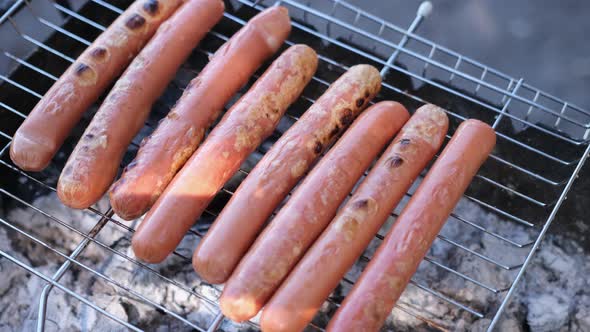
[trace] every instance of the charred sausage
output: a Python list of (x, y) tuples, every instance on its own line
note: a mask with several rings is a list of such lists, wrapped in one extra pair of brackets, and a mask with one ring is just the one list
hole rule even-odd
[(124, 171), (121, 177), (110, 189), (110, 201), (114, 211), (123, 219), (131, 220), (141, 216), (150, 208), (178, 171), (197, 148), (203, 138), (203, 133), (219, 115), (223, 107), (264, 61), (276, 52), (288, 35), (291, 27), (287, 9), (283, 7), (272, 7), (255, 16), (237, 33), (215, 53), (211, 60), (197, 77), (193, 79), (172, 111), (161, 123), (151, 136), (143, 141), (136, 157)]
[(374, 67), (367, 65), (358, 65), (351, 68), (336, 81), (272, 147), (241, 184), (200, 244), (193, 256), (193, 265), (198, 274), (204, 279), (212, 283), (224, 283), (255, 239), (267, 219), (327, 146), (349, 125), (379, 91), (381, 80), (378, 72)]
[(46, 167), (71, 131), (91, 104), (106, 90), (109, 85), (124, 69), (152, 36), (161, 23), (169, 17), (182, 4), (182, 0), (139, 0), (134, 3), (104, 32), (78, 58), (49, 90), (31, 112), (15, 134), (11, 144), (10, 155), (13, 162), (23, 170), (32, 171), (40, 171)]
[(461, 124), (444, 150), (397, 219), (387, 236), (329, 324), (328, 331), (378, 331), (384, 322), (448, 217), (480, 167), (495, 146), (495, 134), (493, 129), (486, 124), (477, 120), (467, 120)]
[(412, 183), (440, 147), (447, 131), (448, 119), (440, 108), (428, 104), (417, 110), (376, 164), (347, 203), (297, 265), (266, 306), (261, 317), (261, 324), (263, 331), (301, 331), (310, 322), (317, 311), (345, 274), (358, 258), (409, 188)]
[(286, 204), (260, 236), (236, 269), (225, 286), (220, 302), (221, 311), (232, 320), (241, 321), (251, 318), (258, 312), (311, 244), (335, 215), (338, 207), (346, 197), (360, 177), (377, 155), (407, 120), (409, 116), (407, 111), (401, 104), (393, 102), (381, 102), (371, 107), (355, 121), (331, 150), (320, 161), (300, 185)]
[(304, 45), (296, 45), (291, 47), (281, 55), (247, 93), (230, 109), (204, 142), (176, 176), (148, 213), (132, 238), (132, 247), (137, 257), (151, 263), (160, 262), (175, 249), (185, 234), (199, 217), (215, 195), (230, 177), (237, 171), (241, 164), (265, 138), (271, 134), (289, 105), (294, 102), (313, 75), (317, 66), (317, 55), (312, 49)]
[(150, 41), (133, 61), (115, 85), (99, 109), (69, 158), (59, 179), (57, 190), (60, 200), (69, 207), (82, 209), (88, 207), (98, 201), (106, 191), (116, 176), (119, 165), (128, 146), (145, 122), (153, 104), (173, 78), (177, 70), (197, 44), (223, 15), (224, 5), (221, 0), (191, 0), (182, 5), (171, 18), (164, 22)]

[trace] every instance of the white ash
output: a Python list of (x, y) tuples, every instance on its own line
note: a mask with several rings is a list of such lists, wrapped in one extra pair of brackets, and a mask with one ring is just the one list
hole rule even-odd
[[(586, 276), (590, 274), (590, 260), (579, 246), (569, 239), (550, 235), (545, 240), (523, 280), (515, 297), (509, 306), (498, 328), (504, 331), (590, 331), (590, 293)], [(412, 313), (421, 312), (432, 324), (458, 331), (485, 331), (501, 297), (424, 262), (413, 279), (485, 314), (487, 318), (479, 319), (464, 311), (460, 310), (413, 286), (409, 286), (400, 300), (400, 307)], [(219, 310), (185, 289), (166, 282), (154, 274), (92, 242), (83, 252), (79, 259), (82, 263), (172, 311), (197, 326), (208, 327)], [(59, 282), (117, 317), (143, 329), (158, 331), (172, 330), (187, 331), (192, 330), (188, 325), (167, 314), (162, 313), (141, 299), (75, 265)], [(39, 298), (46, 283), (5, 259), (0, 259), (0, 331), (34, 330), (36, 324)], [(95, 330), (124, 331), (123, 327), (58, 289), (54, 289), (49, 298), (46, 323), (46, 331), (71, 330)], [(438, 239), (429, 253), (433, 259), (494, 287), (503, 288), (513, 279), (515, 273), (503, 271)], [(32, 209), (16, 208), (2, 213), (3, 218), (19, 228), (31, 233), (68, 255), (83, 238)], [(472, 249), (508, 265), (522, 263), (524, 251), (508, 250), (505, 244), (455, 220), (450, 220), (441, 234)], [(49, 276), (55, 272), (64, 259), (5, 227), (0, 227), (0, 248), (24, 263)], [(164, 263), (150, 266), (154, 270), (205, 297), (214, 301), (219, 295), (219, 288), (202, 283), (194, 273), (190, 263), (178, 257), (170, 257)], [(498, 233), (509, 235), (512, 240), (525, 243), (533, 239), (526, 229), (508, 221), (503, 221), (466, 201), (462, 201), (455, 212), (466, 219), (477, 222)], [(91, 213), (71, 210), (65, 207), (52, 194), (37, 198), (33, 204), (69, 225), (86, 233), (95, 225), (99, 218)], [(110, 222), (98, 234), (97, 239), (114, 250), (132, 257), (129, 232)], [(384, 330), (407, 331), (431, 331), (433, 327), (397, 308), (393, 312)], [(178, 251), (189, 257), (198, 240), (197, 236), (187, 236)], [(232, 324), (225, 319), (220, 328), (224, 331), (245, 331), (255, 329), (250, 324)], [(335, 307), (326, 304), (314, 322), (323, 325)], [(333, 298), (340, 300), (350, 287), (344, 284), (333, 294)], [(356, 279), (365, 263), (358, 263), (347, 276)], [(365, 254), (370, 256), (379, 242), (375, 240)], [(106, 211), (106, 202), (102, 201), (98, 207), (100, 211)]]

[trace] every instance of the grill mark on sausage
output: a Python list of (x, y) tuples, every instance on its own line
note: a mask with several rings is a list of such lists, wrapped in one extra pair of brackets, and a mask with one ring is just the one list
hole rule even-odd
[(128, 18), (125, 24), (126, 27), (132, 30), (136, 30), (140, 28), (144, 25), (146, 21), (144, 17), (138, 14), (134, 14)]
[(79, 63), (76, 67), (75, 72), (77, 76), (82, 76), (87, 71), (92, 69), (88, 66), (89, 65), (83, 63)]
[(145, 12), (152, 16), (156, 16), (158, 14), (159, 8), (159, 2), (156, 0), (148, 0), (143, 4), (143, 8)]
[(396, 155), (388, 159), (387, 163), (386, 163), (388, 167), (392, 168), (392, 169), (400, 167), (404, 162), (404, 160), (398, 155)]
[(364, 209), (368, 207), (368, 201), (367, 199), (363, 199), (358, 201), (357, 201), (353, 203), (352, 207), (355, 209)]
[(87, 86), (96, 83), (97, 77), (97, 75), (94, 69), (88, 65), (84, 63), (78, 63), (74, 69), (74, 73), (79, 79), (79, 84), (83, 86)]
[(321, 142), (320, 141), (316, 141), (315, 144), (314, 149), (314, 153), (319, 154), (323, 150), (323, 146)]
[(94, 59), (100, 61), (104, 61), (108, 56), (108, 51), (106, 48), (99, 46), (97, 47), (96, 47), (90, 52), (90, 56)]
[(404, 138), (399, 141), (400, 150), (404, 150), (410, 146), (411, 140), (408, 138)]
[(344, 110), (343, 109), (343, 114), (340, 119), (341, 125), (345, 127), (349, 125), (353, 122), (354, 118), (354, 114), (352, 110), (348, 108)]
[(338, 134), (341, 128), (337, 125), (336, 125), (333, 130), (329, 133), (329, 137), (332, 138)]
[(356, 106), (360, 108), (364, 103), (365, 102), (364, 98), (359, 98), (358, 100), (357, 98), (356, 105)]

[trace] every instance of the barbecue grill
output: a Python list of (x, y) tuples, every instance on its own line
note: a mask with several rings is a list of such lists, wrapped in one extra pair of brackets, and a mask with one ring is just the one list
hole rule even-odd
[[(479, 220), (458, 208), (449, 219), (446, 227), (494, 242), (497, 251), (509, 253), (512, 259), (506, 261), (442, 232), (436, 240), (439, 250), (428, 254), (392, 314), (423, 322), (430, 328), (445, 330), (457, 329), (455, 317), (461, 317), (490, 331), (497, 325), (526, 269), (589, 154), (590, 112), (537, 89), (520, 78), (516, 79), (419, 36), (415, 31), (431, 10), (431, 3), (423, 2), (409, 28), (402, 28), (341, 0), (304, 1), (300, 0), (259, 1), (239, 0), (227, 2), (224, 18), (195, 50), (156, 104), (144, 128), (131, 145), (121, 167), (131, 161), (142, 138), (150, 133), (180, 95), (188, 82), (206, 63), (209, 56), (250, 18), (268, 6), (280, 5), (288, 7), (293, 20), (293, 30), (287, 44), (306, 43), (316, 50), (320, 58), (318, 71), (303, 95), (290, 109), (271, 138), (262, 144), (218, 195), (172, 257), (161, 265), (146, 265), (136, 260), (130, 249), (130, 239), (137, 223), (121, 223), (107, 204), (98, 204), (85, 211), (83, 223), (79, 213), (66, 218), (51, 211), (39, 197), (54, 196), (57, 176), (96, 108), (92, 109), (65, 144), (48, 169), (40, 173), (27, 173), (20, 170), (9, 160), (8, 153), (12, 135), (43, 94), (68, 66), (129, 4), (130, 0), (93, 0), (85, 1), (17, 0), (0, 19), (0, 35), (3, 42), (0, 58), (0, 167), (1, 227), (15, 245), (0, 243), (0, 261), (10, 262), (9, 269), (22, 269), (29, 282), (42, 282), (42, 290), (29, 299), (36, 329), (42, 331), (53, 326), (61, 308), (51, 306), (52, 297), (63, 296), (80, 301), (85, 309), (98, 312), (97, 316), (131, 330), (153, 329), (135, 319), (128, 309), (125, 315), (104, 303), (120, 298), (146, 308), (173, 328), (203, 331), (259, 329), (255, 319), (244, 324), (233, 324), (223, 317), (215, 303), (221, 287), (206, 284), (190, 271), (190, 249), (201, 238), (240, 182), (272, 144), (321, 94), (348, 67), (358, 63), (369, 63), (381, 69), (383, 88), (376, 100), (389, 99), (402, 102), (412, 112), (423, 103), (433, 103), (447, 109), (450, 122), (449, 138), (465, 118), (478, 118), (493, 126), (498, 136), (497, 146), (461, 200), (492, 215), (491, 220)], [(352, 271), (344, 279), (310, 326), (309, 330), (322, 330), (380, 241), (403, 206), (402, 202)], [(27, 210), (62, 232), (49, 234), (38, 231), (8, 211), (15, 208)], [(413, 303), (410, 291), (447, 307), (450, 314), (442, 318), (430, 312), (427, 305)], [(173, 287), (174, 294), (157, 299), (132, 278), (148, 279), (154, 288)], [(205, 313), (197, 317), (175, 304), (173, 298), (183, 296)], [(426, 281), (428, 273), (437, 273), (457, 281), (448, 287)], [(129, 271), (103, 268), (106, 260), (124, 263)], [(504, 284), (490, 284), (489, 271), (503, 275)], [(89, 275), (92, 286), (76, 284), (74, 276)], [(483, 305), (476, 300), (477, 292), (486, 292), (490, 303)], [(76, 240), (66, 244), (51, 234), (67, 234)], [(460, 264), (448, 253), (459, 253), (468, 260)], [(116, 231), (120, 236), (118, 242), (102, 235)], [(191, 276), (181, 280), (176, 276), (181, 272)], [(90, 258), (100, 251), (99, 262)], [(79, 330), (87, 323), (80, 317)], [(33, 261), (30, 247), (39, 261)], [(482, 263), (489, 269), (477, 269)], [(50, 263), (56, 268), (43, 268)], [(412, 196), (415, 186), (406, 195)]]

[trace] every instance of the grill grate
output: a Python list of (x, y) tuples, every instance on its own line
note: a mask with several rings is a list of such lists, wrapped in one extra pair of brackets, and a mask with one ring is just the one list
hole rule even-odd
[[(275, 3), (288, 7), (293, 18), (293, 31), (287, 44), (306, 43), (318, 50), (320, 61), (318, 72), (300, 99), (288, 112), (274, 136), (263, 144), (216, 198), (185, 239), (201, 237), (239, 183), (269, 147), (327, 87), (336, 78), (350, 66), (363, 61), (382, 68), (383, 86), (379, 99), (393, 99), (403, 103), (412, 111), (422, 103), (430, 102), (446, 108), (451, 122), (448, 138), (463, 119), (476, 117), (493, 126), (498, 133), (498, 144), (491, 157), (477, 175), (464, 199), (499, 217), (503, 227), (499, 228), (455, 210), (448, 222), (466, 231), (478, 232), (494, 239), (507, 251), (515, 253), (515, 261), (503, 261), (442, 233), (437, 240), (453, 250), (462, 251), (475, 261), (487, 263), (510, 282), (502, 285), (490, 284), (484, 275), (457, 269), (453, 264), (430, 252), (422, 265), (445, 272), (464, 282), (492, 293), (496, 301), (486, 309), (431, 286), (416, 275), (410, 284), (460, 313), (464, 312), (475, 319), (490, 319), (489, 330), (493, 328), (514, 292), (518, 283), (589, 153), (590, 112), (538, 90), (521, 79), (513, 78), (425, 39), (413, 33), (427, 13), (427, 5), (422, 5), (407, 31), (340, 0), (308, 1), (282, 0)], [(36, 0), (18, 0), (0, 19), (0, 36), (17, 37), (14, 45), (3, 46), (0, 62), (0, 109), (1, 177), (22, 177), (35, 194), (25, 193), (11, 185), (0, 186), (0, 195), (6, 206), (26, 207), (67, 231), (77, 235), (79, 242), (72, 248), (60, 248), (53, 239), (33, 231), (3, 213), (0, 219), (3, 228), (44, 248), (47, 258), (60, 264), (56, 271), (42, 271), (5, 248), (0, 248), (0, 255), (45, 282), (39, 301), (37, 330), (45, 330), (48, 304), (53, 288), (57, 288), (95, 310), (132, 330), (143, 329), (109, 311), (61, 278), (73, 269), (88, 273), (122, 293), (173, 318), (183, 326), (202, 331), (215, 331), (224, 320), (215, 302), (219, 289), (209, 285), (210, 294), (197, 286), (204, 284), (197, 278), (191, 283), (177, 281), (174, 271), (142, 263), (134, 259), (126, 244), (121, 246), (100, 239), (102, 229), (113, 228), (130, 238), (135, 228), (119, 221), (108, 206), (91, 207), (87, 212), (94, 217), (95, 224), (82, 226), (51, 214), (34, 202), (37, 192), (54, 195), (56, 177), (89, 118), (84, 120), (49, 168), (41, 174), (25, 173), (16, 168), (7, 156), (12, 134), (42, 95), (75, 58), (131, 2), (120, 0), (93, 0), (68, 6), (64, 1)], [(262, 1), (237, 0), (229, 3), (225, 16), (182, 67), (175, 80), (154, 108), (154, 114), (135, 140), (124, 160), (124, 165), (132, 158), (142, 137), (154, 129), (157, 120), (167, 112), (190, 78), (197, 74), (211, 54), (248, 19), (269, 4)], [(209, 309), (211, 316), (207, 322), (196, 322), (181, 314), (169, 303), (159, 303), (124, 280), (105, 273), (81, 257), (90, 245), (99, 247), (113, 258), (124, 260), (164, 284), (169, 284)], [(395, 308), (442, 330), (454, 328), (450, 320), (442, 324), (420, 308), (414, 307), (402, 298)], [(190, 269), (190, 252), (179, 249), (173, 253), (179, 264)], [(352, 272), (341, 283), (342, 289), (350, 288), (356, 278)], [(400, 207), (376, 237), (375, 244), (380, 242)], [(327, 302), (327, 306), (338, 307), (342, 296), (333, 295)], [(326, 320), (315, 319), (311, 327), (322, 331)], [(359, 262), (362, 267), (371, 257), (368, 250)], [(253, 320), (245, 325), (257, 329)]]

